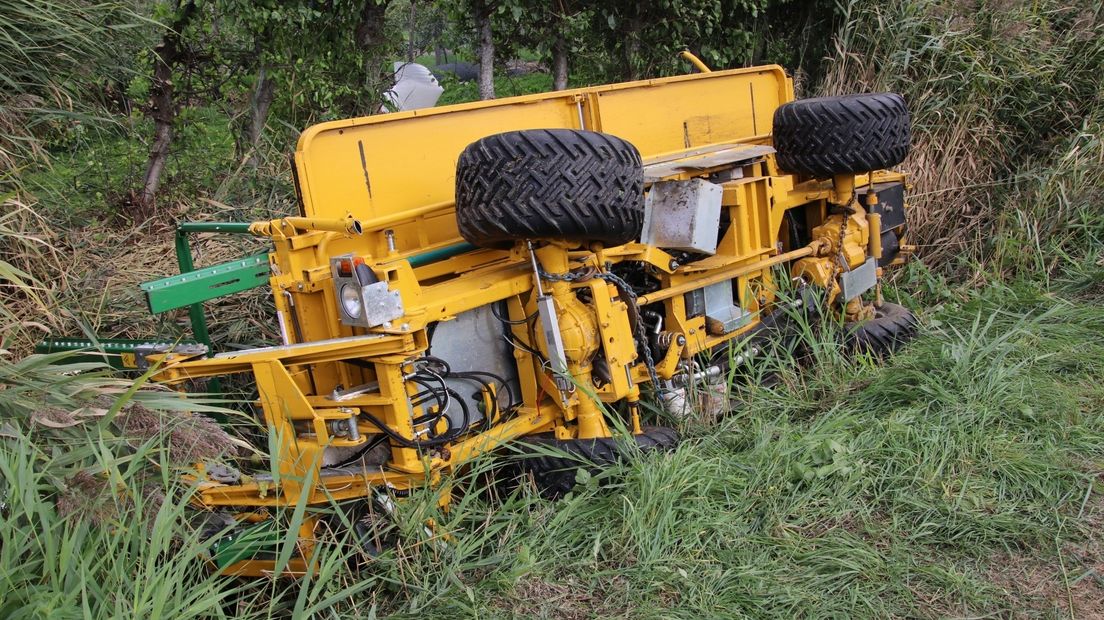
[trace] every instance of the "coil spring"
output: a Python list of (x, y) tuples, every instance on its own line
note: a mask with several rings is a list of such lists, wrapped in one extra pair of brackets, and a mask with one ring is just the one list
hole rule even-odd
[(675, 332), (663, 331), (656, 335), (655, 341), (658, 348), (665, 351), (669, 349), (672, 344), (677, 342), (680, 346), (685, 345), (685, 338), (682, 334)]

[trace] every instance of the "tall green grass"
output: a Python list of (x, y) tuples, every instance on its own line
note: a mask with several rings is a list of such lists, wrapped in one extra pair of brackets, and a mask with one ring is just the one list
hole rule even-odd
[(21, 168), (31, 161), (45, 162), (49, 157), (41, 137), (59, 130), (58, 125), (70, 124), (71, 131), (81, 131), (105, 118), (102, 112), (106, 90), (126, 64), (124, 57), (146, 34), (140, 29), (149, 22), (134, 11), (131, 3), (112, 1), (88, 2), (72, 0), (1, 0), (0, 5), (0, 163), (0, 188), (16, 184)]
[[(1050, 266), (1051, 238), (1064, 239), (1069, 225), (1089, 217), (1100, 231), (1094, 200), (1083, 196), (1086, 192), (1097, 195), (1102, 182), (1098, 134), (1103, 115), (1099, 77), (1104, 67), (1104, 17), (1100, 3), (1087, 0), (1072, 2), (949, 2), (942, 0), (911, 0), (888, 3), (851, 2), (844, 5), (844, 21), (837, 34), (821, 90), (826, 94), (872, 91), (897, 91), (905, 96), (913, 121), (913, 150), (903, 166), (913, 180), (911, 226), (926, 261), (960, 275), (974, 264), (1001, 270), (1008, 264), (1010, 245), (1027, 245), (1043, 268)], [(1039, 181), (1057, 173), (1068, 175), (1074, 169), (1082, 176), (1066, 195), (1054, 195), (1055, 186)]]

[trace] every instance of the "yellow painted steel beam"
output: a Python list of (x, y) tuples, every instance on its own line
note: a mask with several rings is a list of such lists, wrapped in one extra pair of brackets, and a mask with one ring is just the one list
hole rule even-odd
[(453, 445), (451, 452), (450, 466), (455, 467), (479, 455), (491, 452), (506, 442), (527, 435), (550, 430), (555, 418), (556, 405), (548, 399), (540, 407), (525, 407), (520, 410), (515, 418), (497, 425), (484, 432), (472, 436)]
[(255, 364), (273, 361), (278, 361), (286, 365), (315, 364), (368, 357), (415, 348), (411, 336), (401, 335), (370, 334), (343, 338), (338, 338), (288, 345), (258, 348), (222, 354), (212, 358), (186, 361), (174, 365), (169, 358), (154, 379), (168, 383), (183, 380), (251, 371)]
[(811, 255), (816, 251), (812, 245), (803, 248), (745, 265), (739, 264), (732, 265), (715, 271), (705, 276), (686, 281), (680, 284), (668, 287), (647, 295), (640, 296), (637, 301), (641, 306), (667, 299), (707, 286), (767, 269), (775, 265)]

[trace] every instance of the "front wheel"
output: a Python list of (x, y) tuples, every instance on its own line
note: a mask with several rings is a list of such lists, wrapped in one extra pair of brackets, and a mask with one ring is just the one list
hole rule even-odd
[[(541, 495), (553, 499), (565, 495), (574, 488), (578, 469), (584, 469), (592, 474), (596, 474), (618, 462), (632, 456), (632, 452), (620, 445), (612, 438), (558, 440), (550, 433), (521, 438), (521, 441), (531, 444), (538, 449), (520, 459), (521, 472), (531, 477)], [(671, 452), (676, 448), (680, 440), (678, 432), (668, 427), (646, 426), (640, 434), (633, 437), (640, 452)]]

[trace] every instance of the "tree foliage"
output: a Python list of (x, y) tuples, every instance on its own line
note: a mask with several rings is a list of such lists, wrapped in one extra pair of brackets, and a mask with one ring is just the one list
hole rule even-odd
[[(772, 60), (815, 66), (820, 56), (803, 51), (816, 48), (817, 33), (829, 33), (836, 6), (826, 1), (766, 0), (658, 0), (654, 2), (571, 0), (253, 0), (0, 0), (0, 78), (7, 88), (0, 98), (0, 164), (10, 177), (25, 161), (45, 160), (49, 150), (41, 140), (46, 136), (56, 149), (73, 146), (90, 124), (73, 119), (103, 117), (123, 121), (149, 148), (147, 162), (136, 164), (128, 187), (112, 188), (109, 194), (132, 197), (117, 204), (137, 206), (131, 217), (143, 218), (156, 212), (156, 196), (162, 192), (160, 175), (191, 130), (179, 126), (197, 110), (224, 116), (237, 161), (227, 166), (260, 165), (273, 151), (266, 142), (286, 152), (300, 128), (316, 122), (376, 113), (393, 74), (392, 61), (433, 52), (438, 62), (485, 60), (481, 95), (492, 96), (492, 73), (502, 75), (518, 58), (541, 63), (552, 75), (552, 87), (622, 80), (673, 74), (689, 69), (676, 55), (687, 48), (718, 69)], [(491, 36), (479, 34), (477, 17), (486, 14)]]

